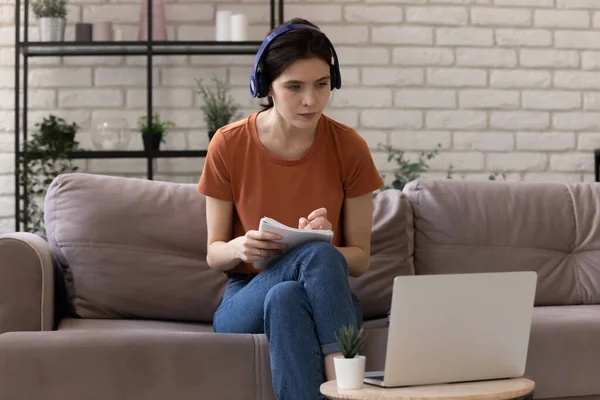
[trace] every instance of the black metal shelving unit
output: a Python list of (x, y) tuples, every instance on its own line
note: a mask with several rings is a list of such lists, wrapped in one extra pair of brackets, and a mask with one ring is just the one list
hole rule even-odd
[[(16, 0), (15, 11), (15, 139), (14, 147), (15, 157), (15, 211), (16, 231), (20, 230), (19, 216), (20, 212), (20, 184), (19, 177), (20, 167), (21, 144), (27, 141), (28, 81), (29, 58), (36, 57), (128, 56), (146, 56), (147, 117), (151, 128), (153, 109), (153, 56), (174, 55), (255, 55), (262, 42), (258, 41), (229, 42), (217, 41), (152, 41), (152, 0), (147, 0), (147, 22), (148, 40), (142, 41), (80, 42), (71, 41), (55, 42), (30, 42), (28, 37), (29, 17), (29, 0)], [(206, 157), (206, 150), (159, 151), (74, 151), (69, 155), (75, 159), (140, 158), (147, 160), (147, 179), (153, 180), (153, 159), (160, 158)], [(270, 0), (270, 29), (276, 28), (276, 14), (279, 25), (284, 22), (284, 0), (274, 0)], [(21, 106), (20, 85), (21, 69), (23, 78), (22, 113)], [(21, 5), (23, 5), (23, 24), (21, 24)], [(21, 27), (25, 28), (21, 36)]]

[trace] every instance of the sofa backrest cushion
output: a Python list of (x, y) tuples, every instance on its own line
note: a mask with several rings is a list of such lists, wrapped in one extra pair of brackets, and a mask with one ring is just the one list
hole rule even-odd
[(413, 256), (414, 245), (413, 240), (413, 214), (411, 205), (406, 195), (399, 190), (391, 189), (377, 193), (374, 198), (373, 209), (373, 225), (371, 239), (371, 249), (370, 268), (368, 272), (359, 278), (350, 278), (350, 287), (359, 299), (365, 319), (372, 319), (385, 317), (390, 310), (392, 293), (392, 285), (395, 277), (401, 275), (414, 275)]
[[(134, 318), (210, 322), (221, 300), (227, 278), (225, 274), (211, 269), (206, 262), (206, 238), (205, 197), (197, 191), (197, 185), (78, 173), (60, 175), (50, 184), (45, 201), (45, 218), (48, 240), (56, 256), (61, 262), (70, 299), (70, 308), (82, 318)], [(406, 195), (397, 190), (388, 190), (374, 196), (373, 224), (370, 271), (359, 278), (350, 278), (350, 286), (359, 299), (366, 319), (384, 317), (390, 309), (393, 277), (400, 275), (414, 274), (413, 261), (412, 209)]]
[(206, 262), (206, 246), (205, 199), (194, 184), (182, 184), (89, 174), (75, 173), (58, 176), (49, 187), (45, 200), (45, 219), (48, 241), (64, 266), (73, 309), (81, 318), (134, 318), (167, 319), (209, 322), (219, 304), (226, 277), (223, 273), (210, 269)]
[(557, 305), (590, 304), (600, 302), (600, 185), (593, 183), (576, 183), (570, 184), (523, 182), (450, 180), (419, 180), (408, 183), (404, 190), (412, 204), (415, 218), (415, 268), (417, 274), (486, 272), (534, 270), (539, 275), (535, 301), (537, 305)]

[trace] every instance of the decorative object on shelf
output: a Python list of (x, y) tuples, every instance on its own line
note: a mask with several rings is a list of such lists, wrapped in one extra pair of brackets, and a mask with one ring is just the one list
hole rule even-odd
[(48, 118), (44, 118), (42, 122), (35, 124), (36, 130), (27, 142), (23, 143), (23, 150), (20, 155), (20, 169), (19, 174), (21, 190), (18, 201), (24, 202), (18, 217), (23, 226), (23, 230), (45, 237), (45, 231), (43, 223), (43, 211), (37, 202), (43, 197), (47, 187), (57, 175), (64, 173), (75, 172), (77, 168), (69, 157), (69, 152), (78, 150), (79, 143), (75, 140), (75, 135), (79, 127), (75, 123), (69, 124), (63, 119), (50, 114)]
[(203, 98), (203, 104), (201, 107), (208, 130), (209, 141), (212, 139), (217, 129), (241, 117), (238, 113), (240, 107), (228, 93), (228, 89), (225, 83), (217, 78), (213, 76), (214, 88), (203, 84), (201, 79), (196, 79), (198, 90), (201, 94)]
[(151, 132), (149, 129), (147, 116), (143, 116), (138, 119), (138, 126), (142, 135), (145, 151), (158, 151), (160, 148), (160, 143), (166, 143), (164, 138), (167, 133), (168, 128), (175, 127), (174, 121), (162, 121), (157, 113), (154, 113), (152, 117), (152, 121)]
[(235, 14), (231, 16), (231, 34), (230, 41), (244, 41), (248, 40), (248, 19), (246, 15), (242, 14)]
[(231, 24), (232, 12), (228, 10), (216, 10), (216, 41), (231, 41)]
[(56, 42), (64, 40), (66, 16), (67, 17), (66, 0), (35, 0), (31, 2), (32, 11), (40, 23), (39, 28), (40, 41), (45, 42)]
[(335, 336), (342, 356), (338, 356), (334, 357), (334, 365), (337, 384), (339, 389), (360, 389), (363, 385), (363, 380), (365, 372), (366, 357), (358, 354), (361, 352), (366, 334), (364, 333), (362, 328), (355, 333), (354, 326), (343, 326), (340, 327)]
[(93, 31), (92, 24), (90, 23), (83, 23), (79, 22), (81, 23), (76, 23), (75, 28), (75, 41), (78, 42), (91, 42), (92, 40), (92, 35)]
[(93, 25), (93, 41), (113, 41), (113, 29), (112, 22), (108, 21), (103, 22), (95, 22)]
[[(164, 0), (152, 0), (152, 41), (167, 41), (167, 36), (165, 14)], [(147, 24), (148, 20), (147, 0), (141, 0), (140, 13), (140, 20), (138, 30), (138, 40), (143, 41), (148, 39), (148, 32), (147, 34), (148, 26)]]
[(114, 118), (99, 123), (91, 133), (91, 139), (95, 148), (101, 150), (123, 150), (127, 148), (131, 140), (131, 136), (128, 123), (124, 118)]
[(113, 37), (114, 41), (123, 41), (123, 32), (122, 30), (118, 28), (114, 28), (113, 31)]

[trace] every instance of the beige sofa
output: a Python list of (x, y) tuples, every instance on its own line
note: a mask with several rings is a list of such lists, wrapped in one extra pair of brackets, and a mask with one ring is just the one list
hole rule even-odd
[[(45, 200), (47, 240), (25, 232), (0, 235), (0, 400), (27, 399), (72, 400), (161, 399), (273, 399), (267, 343), (263, 335), (228, 335), (212, 333), (211, 318), (219, 303), (226, 277), (205, 265), (206, 239), (204, 199), (192, 185), (83, 174), (62, 175), (51, 184)], [(387, 335), (387, 321), (393, 277), (399, 275), (492, 271), (537, 270), (538, 284), (526, 374), (537, 382), (536, 398), (600, 399), (600, 186), (593, 184), (572, 185), (441, 180), (412, 182), (403, 191), (389, 190), (375, 195), (371, 271), (350, 283), (362, 304), (369, 333), (365, 348), (369, 370), (382, 369)]]

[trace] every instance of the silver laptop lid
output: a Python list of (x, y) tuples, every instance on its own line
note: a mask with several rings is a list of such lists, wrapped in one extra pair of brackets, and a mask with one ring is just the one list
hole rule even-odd
[(453, 274), (410, 276), (398, 276), (394, 281), (384, 379), (384, 386), (398, 386), (505, 378), (522, 376), (525, 368), (537, 278), (536, 272), (520, 272)]

